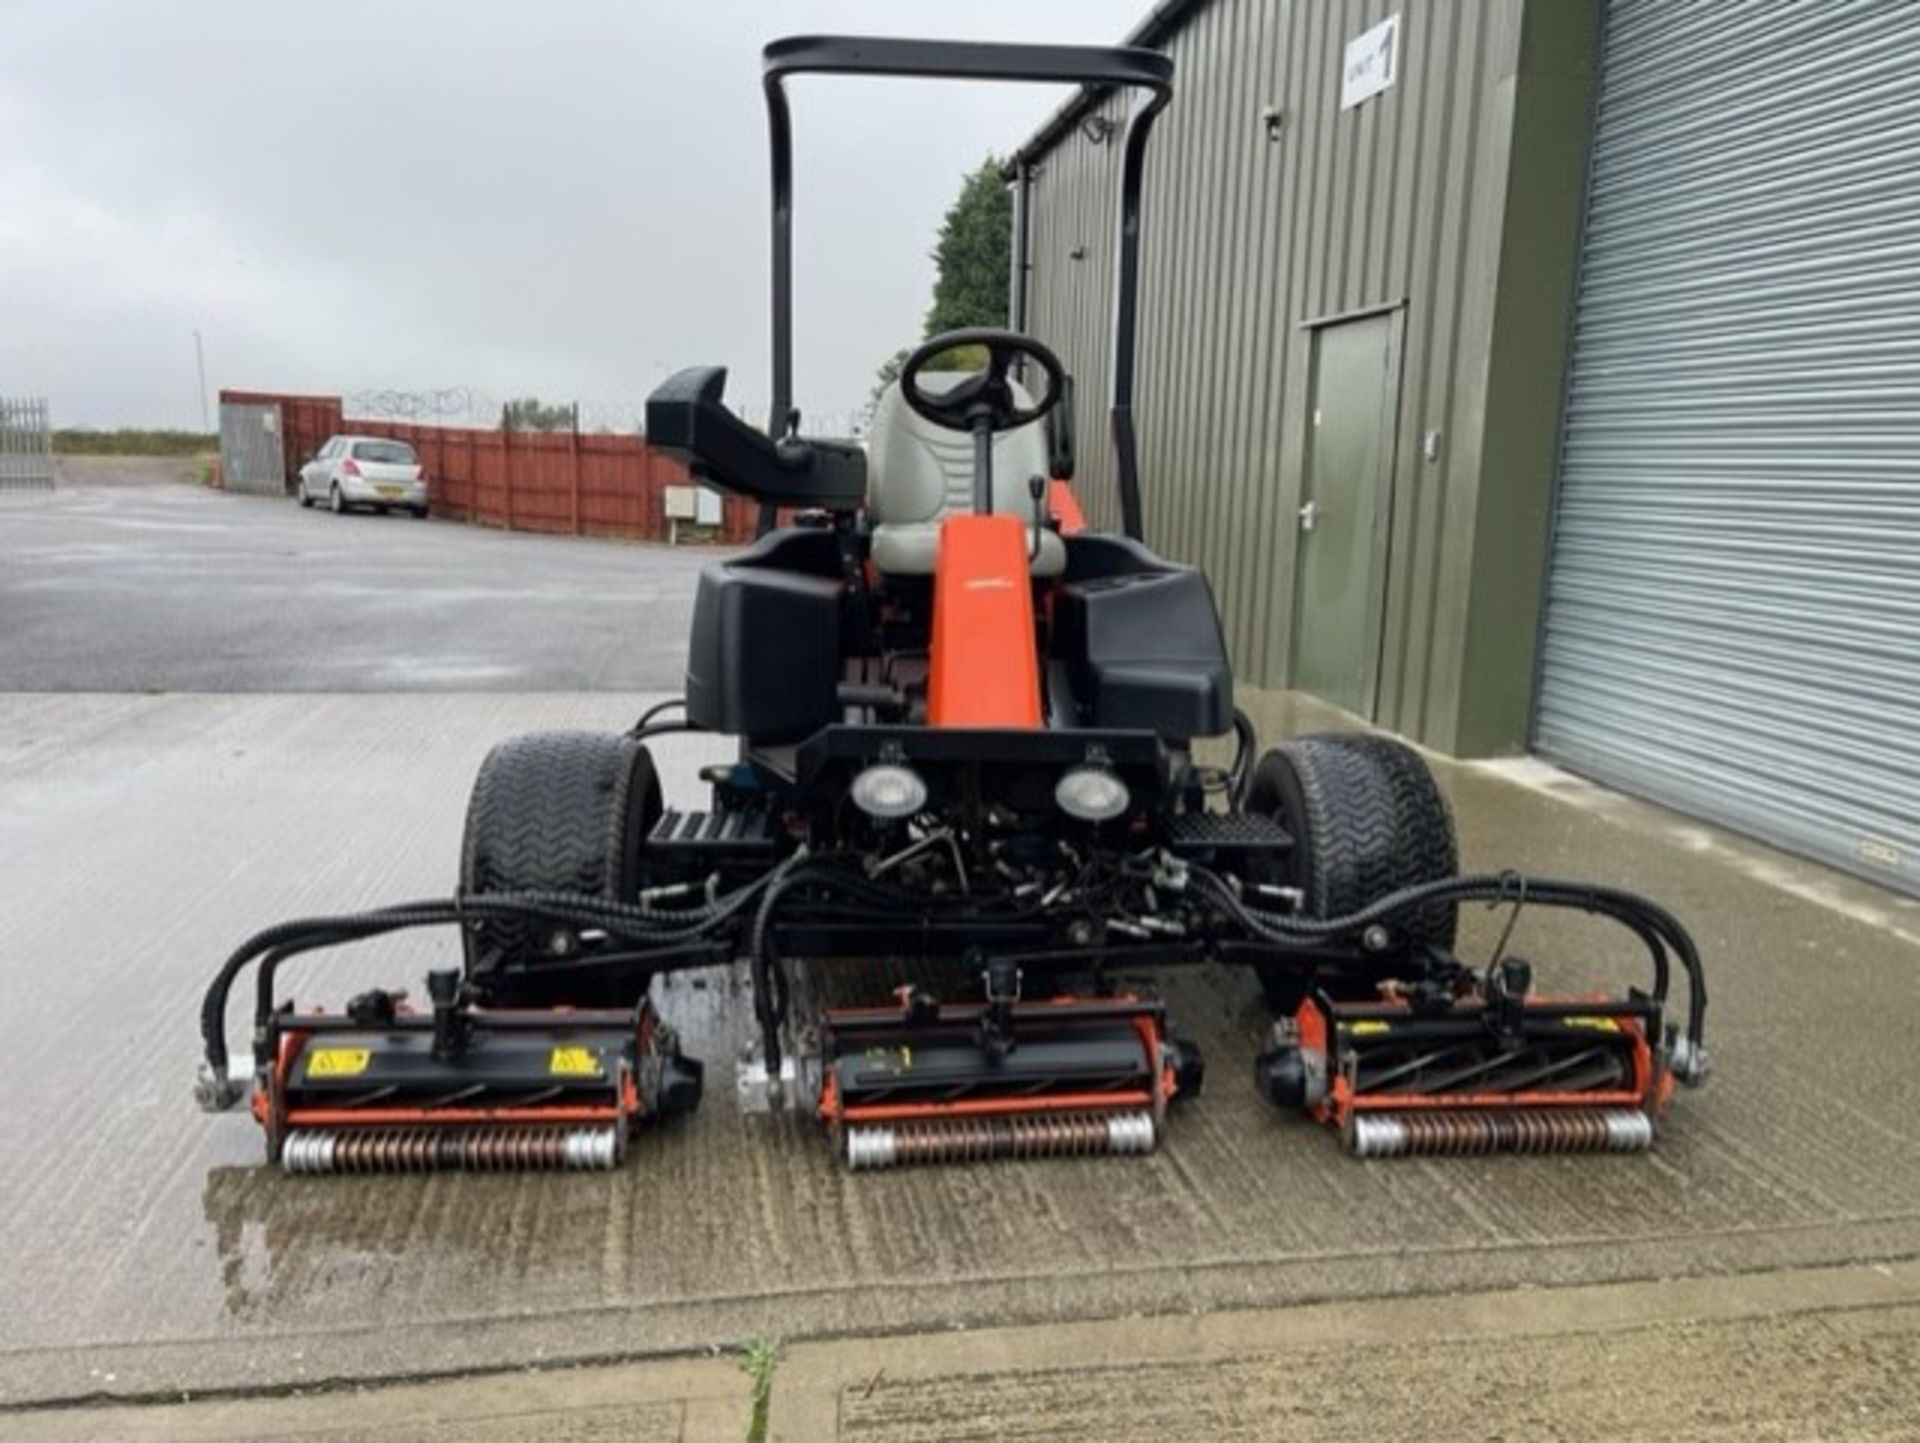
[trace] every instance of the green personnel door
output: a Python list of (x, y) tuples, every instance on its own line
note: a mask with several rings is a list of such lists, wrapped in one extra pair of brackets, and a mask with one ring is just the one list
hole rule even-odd
[(1372, 717), (1378, 676), (1388, 499), (1398, 407), (1400, 310), (1393, 310), (1317, 326), (1310, 331), (1311, 369), (1308, 426), (1295, 573), (1291, 685), (1364, 717)]

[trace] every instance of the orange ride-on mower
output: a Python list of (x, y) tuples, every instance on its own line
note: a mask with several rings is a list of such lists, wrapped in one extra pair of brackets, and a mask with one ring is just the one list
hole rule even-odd
[[(995, 1157), (1149, 1152), (1201, 1084), (1201, 1060), (1138, 978), (1159, 968), (1206, 963), (1252, 967), (1277, 1018), (1255, 1081), (1273, 1102), (1334, 1125), (1358, 1155), (1647, 1148), (1675, 1084), (1705, 1077), (1701, 962), (1684, 928), (1653, 902), (1610, 888), (1509, 874), (1458, 875), (1452, 822), (1426, 766), (1411, 749), (1381, 736), (1327, 735), (1285, 740), (1262, 756), (1234, 695), (1208, 580), (1144, 546), (1131, 414), (1141, 169), (1150, 126), (1170, 95), (1171, 61), (1150, 51), (798, 37), (765, 51), (773, 156), (773, 417), (763, 434), (723, 406), (724, 369), (683, 370), (649, 398), (647, 434), (706, 480), (761, 503), (762, 536), (700, 578), (683, 699), (650, 712), (626, 734), (538, 734), (504, 742), (485, 760), (472, 795), (456, 897), (284, 924), (252, 937), (223, 967), (204, 1000), (203, 1104), (230, 1107), (249, 1095), (273, 1159), (300, 1172), (617, 1165), (642, 1124), (694, 1108), (703, 1077), (648, 1002), (651, 980), (675, 969), (737, 967), (749, 974), (757, 1043), (737, 1078), (744, 1105), (804, 1108), (851, 1168)], [(791, 400), (789, 77), (801, 71), (1061, 82), (1142, 92), (1121, 137), (1111, 421), (1122, 535), (1069, 525), (1068, 375), (1044, 344), (1009, 330), (956, 331), (920, 345), (879, 401), (865, 444), (803, 437)], [(1645, 946), (1645, 985), (1571, 998), (1535, 990), (1531, 965), (1503, 952), (1478, 965), (1454, 954), (1457, 906), (1466, 901), (1576, 910), (1612, 919)], [(274, 973), (287, 957), (427, 924), (460, 928), (465, 966), (429, 976), (425, 1006), (376, 990), (326, 1012), (279, 1000)], [(737, 738), (736, 760), (708, 770), (704, 810), (666, 810), (647, 741), (686, 730)], [(257, 968), (251, 1058), (233, 1069), (225, 1045), (228, 992), (249, 965)], [(1196, 740), (1231, 739), (1230, 764), (1203, 764)], [(811, 1000), (868, 979), (861, 1007)], [(1674, 968), (1686, 972), (1686, 1011), (1669, 1011)], [(895, 991), (874, 979), (886, 967), (917, 980)]]

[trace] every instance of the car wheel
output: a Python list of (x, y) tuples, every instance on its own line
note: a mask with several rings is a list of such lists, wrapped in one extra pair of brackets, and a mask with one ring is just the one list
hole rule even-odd
[[(1288, 881), (1302, 893), (1301, 912), (1311, 918), (1349, 915), (1401, 888), (1451, 877), (1457, 873), (1457, 848), (1451, 816), (1428, 767), (1418, 753), (1394, 738), (1364, 734), (1325, 734), (1292, 739), (1266, 753), (1255, 770), (1247, 810), (1273, 816), (1296, 839)], [(1433, 902), (1395, 920), (1390, 928), (1401, 947), (1453, 947), (1458, 910), (1453, 902)], [(1298, 969), (1271, 963), (1260, 968), (1262, 985), (1276, 1010), (1292, 1011), (1304, 989)]]
[(423, 505), (411, 508), (411, 513), (414, 518), (420, 520), (425, 520), (429, 518), (430, 514), (430, 507)]
[(313, 498), (307, 490), (303, 478), (296, 481), (296, 495), (301, 508), (310, 509), (314, 506)]
[[(551, 732), (525, 735), (499, 744), (485, 759), (476, 778), (466, 818), (459, 883), (461, 896), (503, 892), (563, 892), (632, 903), (640, 892), (645, 841), (663, 811), (661, 788), (647, 747), (619, 733)], [(468, 980), (494, 1004), (632, 1006), (646, 993), (647, 974), (629, 974), (557, 986), (540, 981), (540, 963), (551, 958), (555, 927), (534, 922), (492, 921), (470, 924), (464, 936)]]
[(344, 514), (348, 508), (339, 486), (336, 481), (330, 486), (329, 495), (329, 509), (336, 515)]

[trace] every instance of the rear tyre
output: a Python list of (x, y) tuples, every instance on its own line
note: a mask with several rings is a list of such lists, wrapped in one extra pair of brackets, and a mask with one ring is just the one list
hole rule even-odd
[[(647, 747), (621, 734), (550, 732), (517, 737), (495, 747), (482, 764), (472, 792), (465, 826), (459, 886), (460, 895), (517, 891), (561, 891), (631, 903), (640, 891), (644, 842), (662, 812), (661, 788)], [(536, 974), (500, 975), (507, 964), (533, 966), (552, 958), (555, 928), (535, 922), (494, 922), (470, 925), (464, 937), (468, 979), (489, 1001), (614, 1006), (635, 1005), (647, 989), (645, 976), (543, 985)]]
[[(1392, 737), (1360, 734), (1324, 734), (1293, 739), (1269, 751), (1255, 768), (1247, 809), (1273, 816), (1296, 838), (1288, 880), (1303, 893), (1302, 915), (1323, 919), (1351, 914), (1402, 888), (1456, 875), (1457, 849), (1451, 816), (1428, 767), (1416, 751)], [(1387, 924), (1398, 947), (1453, 947), (1458, 912), (1453, 902), (1432, 902)], [(1278, 1011), (1293, 1011), (1305, 989), (1297, 969), (1265, 963), (1259, 972), (1269, 1003)]]
[(414, 519), (421, 520), (425, 520), (429, 518), (430, 514), (430, 507), (423, 505), (411, 508), (411, 513)]
[(347, 506), (342, 492), (337, 482), (331, 485), (329, 491), (329, 510), (337, 516), (346, 513)]
[(300, 506), (304, 509), (311, 509), (314, 504), (313, 498), (307, 490), (303, 481), (296, 481), (296, 495)]

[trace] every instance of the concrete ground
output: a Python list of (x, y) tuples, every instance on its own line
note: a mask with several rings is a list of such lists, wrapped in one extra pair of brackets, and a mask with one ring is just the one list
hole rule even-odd
[[(448, 891), (469, 779), (490, 744), (525, 729), (623, 726), (646, 694), (338, 694), (307, 685), (290, 695), (0, 695), (0, 1338), (0, 1434), (55, 1436), (433, 1436), (426, 1422), (460, 1418), (443, 1436), (742, 1436), (741, 1373), (730, 1358), (680, 1362), (684, 1375), (611, 1365), (731, 1350), (757, 1335), (788, 1340), (773, 1399), (775, 1436), (920, 1437), (1613, 1436), (1899, 1437), (1919, 1434), (1913, 1258), (1920, 1258), (1920, 1094), (1909, 1034), (1920, 987), (1920, 906), (1531, 765), (1440, 766), (1470, 868), (1510, 865), (1645, 888), (1690, 922), (1712, 969), (1714, 1085), (1683, 1096), (1651, 1156), (1353, 1162), (1319, 1129), (1263, 1108), (1245, 1082), (1264, 1024), (1248, 978), (1196, 971), (1167, 981), (1173, 1015), (1209, 1054), (1209, 1084), (1152, 1158), (844, 1175), (804, 1120), (742, 1117), (730, 1090), (745, 1009), (734, 977), (683, 978), (661, 989), (661, 1008), (710, 1066), (707, 1104), (610, 1175), (286, 1179), (263, 1168), (252, 1123), (192, 1109), (198, 995), (217, 963), (249, 930), (286, 917)], [(288, 969), (300, 997), (337, 1003), (364, 983), (412, 984), (453, 945), (417, 933)], [(1576, 985), (1630, 956), (1597, 923), (1529, 914), (1513, 943), (1553, 981)], [(597, 1370), (369, 1393), (371, 1413), (341, 1402), (371, 1384), (564, 1364)], [(694, 767), (724, 746), (677, 736), (658, 745), (669, 799), (695, 800)], [(1477, 1398), (1485, 1426), (1440, 1428), (1418, 1409)], [(1280, 701), (1254, 699), (1263, 736), (1319, 720)], [(1476, 907), (1463, 920), (1468, 956), (1489, 946), (1500, 918)], [(11, 512), (0, 510), (0, 587), (16, 584)], [(465, 529), (391, 522), (460, 549)], [(329, 1387), (320, 1404), (246, 1400)], [(1454, 1367), (1423, 1340), (1465, 1338)], [(149, 1405), (214, 1394), (209, 1412)]]
[(658, 689), (679, 687), (693, 577), (710, 551), (504, 532), (456, 523), (300, 509), (294, 501), (214, 492), (176, 482), (180, 464), (90, 457), (58, 492), (0, 493), (0, 686), (17, 691), (209, 692)]
[[(1913, 1374), (1920, 1365), (1920, 1266), (1907, 1263), (1763, 1275), (1292, 1307), (791, 1345), (778, 1356), (765, 1401), (766, 1436), (795, 1443), (915, 1443), (1002, 1439), (1163, 1443), (1168, 1439), (1247, 1440), (1621, 1439), (1653, 1436), (1676, 1443), (1840, 1438), (1901, 1443), (1914, 1437)], [(752, 1435), (755, 1381), (737, 1359), (698, 1358), (513, 1373), (266, 1399), (222, 1399), (175, 1407), (85, 1407), (9, 1418), (18, 1443), (316, 1438), (335, 1443), (443, 1443), (447, 1440), (677, 1440), (681, 1443), (736, 1443)]]

